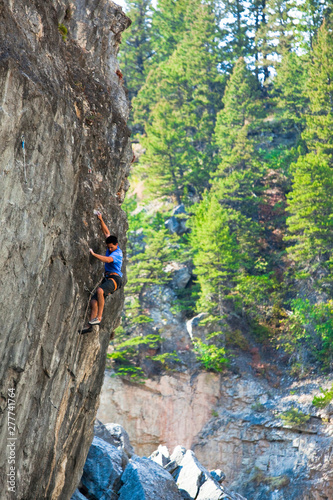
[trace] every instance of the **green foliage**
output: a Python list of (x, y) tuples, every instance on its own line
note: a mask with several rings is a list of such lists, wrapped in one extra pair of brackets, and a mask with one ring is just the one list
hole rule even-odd
[(150, 230), (145, 239), (146, 242), (145, 251), (132, 256), (130, 260), (130, 270), (128, 274), (128, 289), (130, 293), (135, 293), (141, 291), (145, 285), (161, 285), (169, 281), (169, 277), (163, 270), (165, 263), (172, 259), (171, 258), (173, 251), (168, 242), (170, 238), (165, 228), (158, 231)]
[(257, 485), (261, 485), (265, 484), (269, 486), (271, 491), (278, 490), (279, 490), (286, 486), (290, 483), (290, 479), (286, 476), (285, 475), (279, 476), (268, 476), (263, 473), (263, 471), (256, 467), (255, 466), (255, 471), (251, 477), (251, 481), (255, 482)]
[(169, 352), (152, 356), (149, 358), (156, 362), (161, 363), (162, 366), (164, 370), (172, 371), (176, 369), (174, 368), (175, 364), (180, 362), (180, 360), (176, 352), (175, 351), (171, 353), (169, 353)]
[(199, 339), (195, 339), (193, 343), (196, 354), (198, 360), (202, 365), (205, 370), (210, 371), (216, 372), (220, 372), (224, 371), (227, 367), (229, 362), (226, 356), (226, 352), (224, 348), (220, 348), (215, 345), (208, 345), (203, 342)]
[(309, 98), (306, 92), (306, 86), (308, 78), (307, 71), (309, 60), (308, 54), (302, 56), (298, 55), (294, 52), (287, 51), (283, 54), (281, 62), (277, 66), (277, 74), (274, 80), (274, 91), (276, 95), (277, 110), (282, 119), (286, 121), (285, 126), (295, 127), (297, 131), (298, 135), (303, 131), (305, 125), (304, 114), (309, 104)]
[(134, 381), (138, 382), (142, 382), (146, 378), (143, 371), (140, 367), (132, 366), (123, 366), (118, 368), (115, 375), (119, 376), (120, 377), (129, 378)]
[(293, 188), (289, 195), (289, 211), (290, 215), (287, 221), (292, 244), (288, 250), (290, 258), (296, 262), (301, 277), (305, 278), (319, 270), (325, 272), (318, 284), (331, 286), (332, 278), (333, 249), (332, 245), (333, 229), (333, 201), (332, 197), (333, 181), (333, 165), (332, 161), (333, 145), (332, 133), (333, 127), (332, 99), (333, 93), (333, 36), (330, 18), (320, 29), (312, 60), (308, 67), (310, 77), (307, 85), (310, 104), (306, 119), (307, 126), (303, 135), (310, 153), (300, 156), (293, 169)]
[[(236, 322), (240, 320), (248, 325), (257, 342), (271, 342), (289, 353), (294, 375), (299, 376), (306, 371), (306, 363), (310, 361), (327, 370), (332, 364), (333, 228), (333, 133), (333, 36), (329, 2), (323, 0), (248, 2), (243, 1), (220, 3), (183, 0), (159, 0), (153, 9), (149, 0), (129, 0), (127, 10), (134, 23), (124, 35), (120, 55), (134, 113), (133, 121), (135, 140), (140, 142), (140, 161), (133, 165), (135, 182), (144, 183), (144, 194), (139, 203), (135, 197), (128, 198), (123, 205), (129, 220), (128, 279), (125, 309), (127, 332), (137, 329), (151, 331), (151, 320), (143, 306), (144, 297), (153, 288), (156, 299), (171, 279), (166, 266), (173, 261), (185, 263), (194, 271), (188, 288), (175, 291), (176, 295), (171, 312), (191, 317), (197, 312), (205, 312), (225, 332), (222, 348), (217, 334), (209, 339), (210, 345), (198, 345), (205, 366), (209, 366), (209, 349), (223, 349), (225, 345), (247, 349), (249, 345)], [(189, 234), (180, 236), (170, 234), (164, 227), (172, 205), (186, 203)], [(315, 297), (314, 288), (320, 289), (321, 294), (316, 305), (305, 299)], [(271, 65), (276, 69), (275, 77), (268, 78)], [(158, 198), (158, 212), (149, 203)], [(294, 300), (301, 286), (304, 298)], [(125, 349), (138, 349), (129, 345)]]
[(63, 41), (67, 41), (68, 30), (66, 26), (63, 24), (59, 24), (58, 26), (58, 30), (60, 33), (62, 37)]
[(279, 415), (279, 417), (283, 421), (285, 425), (292, 427), (297, 427), (305, 425), (310, 419), (310, 416), (305, 414), (301, 411), (294, 407), (293, 407)]
[(153, 322), (152, 318), (149, 317), (145, 315), (140, 315), (134, 318), (133, 319), (133, 323), (141, 324)]
[[(117, 345), (117, 350), (122, 350), (127, 347), (128, 351), (129, 353), (133, 347), (134, 348), (142, 346), (146, 346), (152, 349), (153, 349), (157, 348), (162, 339), (159, 335), (155, 335), (149, 334), (151, 335), (143, 336), (145, 337), (141, 336), (134, 337), (122, 342), (121, 343)], [(111, 353), (110, 358), (111, 358), (111, 360), (113, 355)]]
[(252, 410), (259, 413), (263, 413), (265, 410), (265, 406), (259, 402), (257, 402), (253, 404), (252, 403), (251, 408)]
[(318, 396), (314, 396), (312, 403), (312, 404), (318, 408), (324, 408), (330, 404), (330, 403), (333, 399), (333, 384), (331, 388), (331, 389), (324, 390), (320, 388), (322, 395)]
[(310, 304), (309, 300), (296, 299), (291, 302), (292, 308), (292, 313), (287, 319), (283, 321), (284, 330), (278, 338), (279, 346), (284, 348), (289, 353), (301, 355), (305, 348), (309, 352), (319, 361), (324, 368), (328, 369), (331, 365), (333, 358), (333, 302), (331, 301), (314, 304)]
[[(129, 96), (130, 102), (137, 95), (144, 83), (149, 69), (150, 62), (154, 54), (151, 37), (152, 8), (151, 4), (151, 0), (127, 0), (126, 4), (126, 13), (132, 21), (131, 26), (122, 34), (122, 44), (120, 47), (119, 55), (120, 63), (124, 69), (124, 78), (126, 86), (129, 91)], [(134, 125), (135, 131), (139, 130)]]
[(162, 342), (162, 338), (158, 335), (148, 335), (144, 337), (142, 336), (133, 337), (116, 344), (113, 352), (107, 354), (107, 358), (113, 361), (113, 367), (117, 376), (128, 377), (132, 380), (139, 381), (145, 378), (144, 372), (140, 366), (138, 366), (138, 354), (141, 348), (144, 347), (151, 349), (155, 349), (159, 347), (160, 343)]
[(185, 33), (172, 54), (147, 76), (147, 80), (134, 101), (135, 109), (135, 120), (145, 126), (145, 135), (141, 140), (146, 150), (141, 162), (141, 174), (149, 177), (148, 188), (156, 197), (175, 196), (178, 203), (183, 199), (188, 185), (192, 185), (200, 192), (208, 182), (209, 173), (214, 167), (214, 149), (211, 141), (217, 112), (221, 106), (220, 95), (224, 87), (224, 78), (218, 73), (216, 58), (216, 42), (210, 37), (211, 17), (208, 6), (199, 3), (194, 11), (189, 31)]

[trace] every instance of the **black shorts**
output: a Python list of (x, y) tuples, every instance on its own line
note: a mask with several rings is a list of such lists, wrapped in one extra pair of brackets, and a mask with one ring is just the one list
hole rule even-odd
[[(120, 276), (116, 275), (112, 275), (112, 279), (108, 278), (104, 278), (101, 285), (100, 284), (98, 288), (102, 289), (104, 293), (104, 298), (113, 293), (122, 286), (122, 280)], [(97, 292), (92, 296), (91, 300), (98, 300), (97, 293)], [(116, 281), (117, 287), (116, 288), (114, 281), (115, 283)]]

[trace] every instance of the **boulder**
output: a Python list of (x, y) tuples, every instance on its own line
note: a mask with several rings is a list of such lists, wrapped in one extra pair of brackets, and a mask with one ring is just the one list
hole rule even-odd
[(181, 289), (186, 287), (191, 278), (191, 273), (187, 265), (176, 262), (171, 262), (162, 270), (172, 276), (171, 281), (169, 285), (174, 289)]
[(71, 500), (87, 500), (85, 496), (78, 490), (80, 489), (76, 489), (74, 493), (71, 498)]
[(179, 465), (180, 465), (186, 453), (186, 448), (183, 446), (177, 445), (179, 446), (176, 446), (170, 458), (172, 460), (170, 461), (174, 461)]
[(81, 480), (82, 484), (88, 490), (89, 495), (100, 500), (115, 500), (117, 497), (115, 492), (120, 484), (120, 478), (123, 472), (122, 465), (122, 450), (117, 448), (98, 437), (94, 437), (93, 441), (91, 446), (85, 463)]
[(126, 431), (118, 424), (112, 424), (112, 423), (104, 425), (104, 424), (96, 418), (94, 426), (94, 433), (95, 437), (98, 437), (116, 448), (122, 452), (122, 469), (124, 470), (128, 463), (130, 457), (133, 455), (134, 451), (130, 443), (128, 435)]
[(181, 500), (182, 498), (171, 475), (156, 463), (149, 459), (133, 456), (130, 461), (123, 474), (121, 480), (123, 484), (119, 491), (119, 500)]
[(186, 219), (178, 217), (177, 216), (184, 214), (186, 214), (185, 208), (183, 204), (179, 204), (173, 211), (173, 215), (165, 222), (165, 226), (169, 231), (172, 234), (176, 233), (179, 235), (183, 234), (187, 231), (186, 224)]
[(151, 460), (157, 463), (161, 466), (163, 467), (167, 466), (170, 462), (170, 455), (167, 447), (160, 445), (159, 444), (158, 450), (152, 453), (152, 455), (148, 458)]
[(108, 423), (104, 425), (106, 429), (112, 438), (115, 446), (119, 449), (123, 450), (130, 459), (134, 454), (134, 450), (132, 446), (127, 432), (121, 425), (113, 423)]
[(210, 475), (214, 478), (213, 479), (219, 483), (221, 483), (225, 480), (226, 476), (225, 475), (220, 469), (218, 469), (210, 471)]
[(199, 500), (219, 500), (223, 498), (224, 494), (223, 490), (217, 482), (212, 478), (207, 469), (202, 466), (196, 457), (193, 451), (188, 450), (185, 454), (174, 474), (174, 476), (177, 485), (184, 499)]
[(173, 216), (182, 214), (186, 214), (186, 212), (184, 204), (183, 203), (179, 205), (173, 209), (172, 214)]

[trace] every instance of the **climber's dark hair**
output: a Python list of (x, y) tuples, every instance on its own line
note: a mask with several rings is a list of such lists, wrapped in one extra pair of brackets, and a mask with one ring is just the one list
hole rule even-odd
[(108, 244), (114, 244), (114, 245), (118, 244), (118, 240), (116, 236), (112, 235), (111, 235), (107, 237), (105, 241), (107, 245)]

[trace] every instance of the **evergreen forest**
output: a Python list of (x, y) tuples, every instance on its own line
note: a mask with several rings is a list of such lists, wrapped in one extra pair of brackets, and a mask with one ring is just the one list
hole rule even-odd
[[(136, 324), (150, 323), (151, 319), (142, 308), (140, 298), (144, 290), (154, 285), (165, 285), (170, 278), (166, 269), (169, 262), (187, 263), (193, 273), (189, 286), (179, 291), (174, 307), (189, 319), (203, 311), (213, 333), (206, 344), (198, 341), (194, 346), (208, 369), (219, 371), (227, 364), (229, 346), (245, 338), (284, 353), (294, 374), (298, 374), (311, 367), (325, 371), (332, 367), (333, 357), (333, 22), (332, 2), (325, 0), (156, 0), (127, 0), (126, 12), (133, 24), (123, 35), (119, 58), (132, 109), (130, 121), (134, 154), (131, 177), (131, 188), (123, 205), (129, 220), (126, 298), (123, 322), (117, 332), (122, 341)], [(183, 230), (173, 232), (167, 224), (172, 216)], [(120, 344), (134, 346), (137, 340), (131, 339)], [(121, 350), (115, 356), (124, 360)], [(146, 340), (153, 344), (157, 337)], [(174, 213), (176, 206), (184, 207)]]

